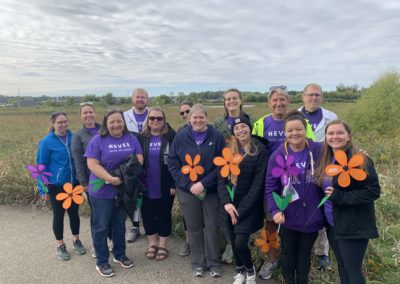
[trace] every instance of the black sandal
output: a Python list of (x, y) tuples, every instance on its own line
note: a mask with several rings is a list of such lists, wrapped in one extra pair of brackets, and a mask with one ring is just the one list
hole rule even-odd
[(145, 254), (148, 259), (154, 259), (156, 256), (158, 252), (158, 248), (159, 249), (156, 245), (152, 245), (151, 247), (150, 245), (150, 249), (149, 247)]
[(168, 257), (169, 253), (168, 249), (161, 247), (159, 247), (155, 257), (156, 260), (160, 261), (164, 260)]

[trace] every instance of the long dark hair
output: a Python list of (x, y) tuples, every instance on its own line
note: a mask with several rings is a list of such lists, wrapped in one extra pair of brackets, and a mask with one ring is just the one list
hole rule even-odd
[(124, 127), (123, 134), (128, 133), (128, 131), (124, 117), (123, 112), (120, 110), (116, 109), (112, 109), (105, 113), (99, 132), (99, 134), (103, 137), (110, 135), (109, 131), (107, 127), (108, 118), (113, 114), (118, 113), (120, 114), (122, 118), (124, 123)]

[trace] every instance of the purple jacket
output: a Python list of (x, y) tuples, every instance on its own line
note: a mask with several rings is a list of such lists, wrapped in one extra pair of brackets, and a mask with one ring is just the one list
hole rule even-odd
[[(282, 226), (301, 232), (316, 232), (323, 228), (323, 213), (322, 208), (316, 208), (323, 197), (323, 191), (315, 184), (315, 178), (311, 174), (311, 157), (310, 152), (312, 152), (312, 158), (314, 162), (314, 169), (316, 169), (319, 161), (322, 147), (322, 144), (308, 140), (307, 152), (305, 164), (305, 172), (307, 174), (302, 173), (298, 176), (298, 183), (294, 182), (292, 184), (299, 196), (299, 199), (289, 204), (284, 212), (285, 222)], [(283, 143), (282, 145), (277, 148), (270, 157), (268, 163), (265, 182), (265, 194), (264, 198), (268, 207), (267, 209), (272, 217), (281, 210), (276, 205), (271, 192), (275, 192), (281, 196), (283, 188), (279, 177), (277, 178), (272, 175), (272, 169), (277, 166), (275, 158), (280, 153), (284, 158), (287, 154)], [(288, 152), (290, 156), (293, 153), (288, 145)], [(307, 179), (312, 182), (305, 183), (306, 179)]]

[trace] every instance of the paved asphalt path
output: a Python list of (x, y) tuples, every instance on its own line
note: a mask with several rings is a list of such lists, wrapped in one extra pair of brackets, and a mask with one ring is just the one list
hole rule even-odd
[[(86, 255), (77, 255), (73, 250), (72, 242), (67, 214), (65, 220), (64, 238), (71, 257), (69, 261), (56, 260), (54, 236), (51, 229), (52, 215), (50, 211), (28, 208), (0, 206), (0, 284), (17, 283), (50, 283), (54, 284), (63, 283), (144, 283), (148, 284), (165, 283), (233, 283), (234, 269), (232, 265), (224, 265), (223, 270), (224, 274), (222, 278), (214, 279), (207, 274), (204, 278), (197, 278), (192, 276), (191, 272), (190, 257), (180, 257), (178, 253), (183, 241), (180, 239), (172, 238), (169, 243), (170, 256), (164, 261), (149, 260), (145, 257), (146, 241), (142, 235), (135, 243), (127, 243), (127, 256), (134, 260), (135, 266), (129, 269), (125, 269), (114, 263), (110, 257), (110, 263), (115, 269), (115, 276), (111, 278), (102, 278), (95, 269), (95, 261), (90, 255), (91, 245), (88, 218), (81, 217), (81, 240), (88, 250)], [(275, 283), (267, 281), (257, 280), (257, 283)]]

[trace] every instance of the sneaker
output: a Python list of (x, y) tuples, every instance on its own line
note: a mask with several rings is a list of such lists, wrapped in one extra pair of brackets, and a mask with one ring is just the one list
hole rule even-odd
[(80, 240), (77, 240), (73, 242), (73, 244), (75, 251), (78, 255), (82, 255), (86, 253), (86, 248), (85, 248)]
[(60, 260), (69, 260), (70, 258), (70, 256), (67, 250), (66, 251), (66, 247), (64, 243), (63, 245), (58, 246), (56, 250), (57, 258)]
[(185, 242), (180, 251), (179, 250), (179, 255), (183, 257), (189, 255), (190, 253), (190, 248), (189, 243)]
[(222, 262), (230, 264), (233, 263), (233, 255), (232, 248), (231, 244), (227, 244), (226, 247), (226, 248), (222, 256), (221, 260)]
[(272, 262), (269, 260), (265, 260), (265, 261), (258, 275), (261, 279), (265, 280), (270, 279), (273, 273), (278, 267), (278, 263), (276, 262)]
[(122, 267), (126, 268), (130, 268), (134, 266), (133, 262), (127, 257), (125, 256), (123, 257), (122, 258), (118, 260), (114, 258), (114, 262), (117, 263), (119, 263)]
[(234, 280), (233, 284), (244, 284), (245, 282), (245, 277), (242, 272), (239, 272), (238, 274), (234, 276)]
[(138, 237), (139, 235), (140, 237), (140, 232), (138, 227), (132, 227), (132, 228), (129, 232), (126, 239), (127, 239), (127, 242), (135, 242)]
[(210, 267), (210, 276), (214, 278), (218, 278), (222, 276), (222, 270), (220, 266), (213, 266), (215, 267)]
[(203, 277), (204, 275), (204, 269), (201, 267), (195, 267), (197, 268), (193, 268), (193, 275), (197, 277)]
[(254, 271), (254, 273), (250, 275), (247, 272), (246, 281), (245, 283), (248, 284), (256, 284), (256, 274)]
[(100, 274), (101, 276), (106, 277), (111, 277), (115, 275), (114, 271), (108, 263), (103, 265), (97, 266), (96, 265), (96, 269)]
[(328, 256), (324, 255), (322, 255), (317, 257), (318, 259), (318, 265), (317, 270), (322, 271), (332, 271), (332, 266), (331, 261)]
[(96, 253), (94, 248), (92, 248), (92, 252), (91, 255), (93, 258), (97, 258)]

